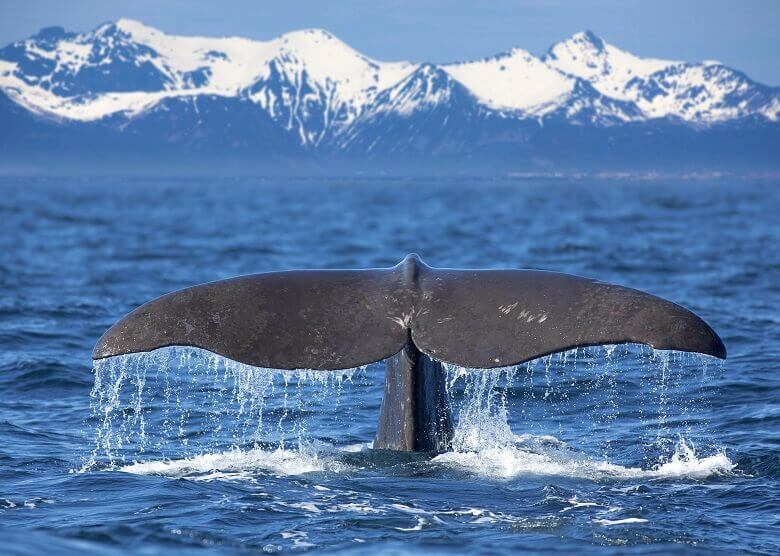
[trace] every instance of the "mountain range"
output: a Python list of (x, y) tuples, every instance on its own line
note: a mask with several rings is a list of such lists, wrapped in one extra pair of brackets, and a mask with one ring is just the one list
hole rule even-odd
[(585, 31), (556, 44), (540, 57), (518, 48), (481, 60), (444, 64), (376, 61), (360, 53), (322, 29), (295, 31), (268, 41), (169, 35), (135, 21), (123, 19), (77, 34), (55, 26), (0, 49), (0, 168), (25, 168), (46, 173), (228, 173), (395, 172), (474, 173), (602, 171), (780, 171), (780, 89), (755, 82), (741, 72), (714, 61), (693, 63), (636, 57)]

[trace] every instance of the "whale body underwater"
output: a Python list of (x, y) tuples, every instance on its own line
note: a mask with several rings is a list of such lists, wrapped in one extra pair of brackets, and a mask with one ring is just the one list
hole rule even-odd
[(585, 346), (628, 343), (646, 344), (655, 349), (695, 352), (725, 359), (727, 350), (718, 335), (703, 319), (677, 304), (637, 290), (568, 274), (535, 270), (465, 270), (431, 268), (413, 253), (394, 267), (381, 269), (281, 271), (245, 276), (200, 285), (173, 292), (138, 307), (107, 330), (96, 344), (92, 356), (94, 360), (174, 346), (188, 346), (201, 348), (248, 365), (277, 369), (339, 370), (387, 360), (386, 382), (373, 448), (408, 451), (443, 452), (450, 448), (453, 426), (445, 385), (444, 362), (475, 369), (511, 366), (557, 352)]

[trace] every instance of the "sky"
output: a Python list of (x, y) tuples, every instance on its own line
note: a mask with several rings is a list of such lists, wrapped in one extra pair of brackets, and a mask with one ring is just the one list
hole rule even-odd
[(690, 61), (717, 60), (742, 71), (758, 81), (775, 86), (780, 85), (780, 0), (492, 0), (484, 2), (455, 0), (338, 1), (178, 0), (0, 0), (0, 44), (4, 45), (31, 35), (43, 27), (57, 25), (72, 31), (88, 31), (103, 22), (128, 16), (169, 33), (214, 36), (239, 36), (266, 40), (288, 31), (305, 28), (324, 28), (365, 54), (376, 59), (445, 62), (487, 57), (517, 46), (541, 55), (550, 45), (586, 28), (614, 45), (639, 55)]

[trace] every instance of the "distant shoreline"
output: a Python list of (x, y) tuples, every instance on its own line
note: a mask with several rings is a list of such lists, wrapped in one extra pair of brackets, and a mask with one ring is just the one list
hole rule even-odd
[(529, 181), (610, 182), (662, 182), (677, 181), (686, 182), (753, 181), (780, 182), (780, 172), (723, 172), (711, 171), (689, 172), (513, 172), (492, 174), (476, 173), (472, 174), (460, 173), (340, 173), (314, 172), (298, 174), (275, 173), (206, 173), (202, 172), (186, 173), (130, 173), (121, 171), (75, 172), (46, 172), (35, 168), (22, 166), (6, 168), (0, 166), (0, 179), (33, 179), (42, 181), (64, 179), (89, 180), (136, 180), (140, 181), (160, 179), (176, 181), (249, 180), (277, 180), (281, 179), (300, 182), (328, 180), (337, 181), (365, 180), (370, 181), (450, 181), (455, 180), (520, 182)]

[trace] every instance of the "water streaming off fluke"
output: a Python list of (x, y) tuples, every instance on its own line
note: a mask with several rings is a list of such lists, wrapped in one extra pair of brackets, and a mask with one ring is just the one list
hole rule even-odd
[[(715, 393), (711, 380), (723, 370), (720, 360), (693, 354), (657, 351), (643, 346), (622, 345), (586, 348), (555, 354), (514, 367), (484, 370), (446, 365), (447, 388), (456, 421), (453, 451), (432, 458), (429, 464), (477, 476), (504, 479), (521, 475), (558, 475), (594, 479), (701, 477), (731, 472), (734, 465), (713, 440), (704, 416)], [(354, 460), (352, 446), (358, 441), (359, 450), (368, 455), (373, 431), (349, 425), (355, 415), (376, 412), (383, 384), (384, 364), (342, 371), (278, 370), (248, 366), (195, 348), (174, 347), (95, 361), (92, 427), (95, 446), (84, 468), (117, 468), (133, 473), (208, 478), (250, 477), (259, 471), (285, 475), (327, 471), (349, 473), (371, 464), (371, 455)], [(575, 417), (588, 425), (576, 433), (565, 425)]]
[(328, 410), (337, 412), (344, 384), (363, 381), (365, 368), (326, 372), (306, 370), (277, 370), (248, 366), (196, 348), (171, 347), (143, 353), (114, 357), (94, 362), (95, 383), (92, 391), (95, 446), (89, 465), (102, 461), (111, 464), (129, 459), (189, 456), (223, 448), (237, 449), (270, 446), (283, 449), (289, 447), (299, 451), (314, 450), (306, 423), (312, 416)]

